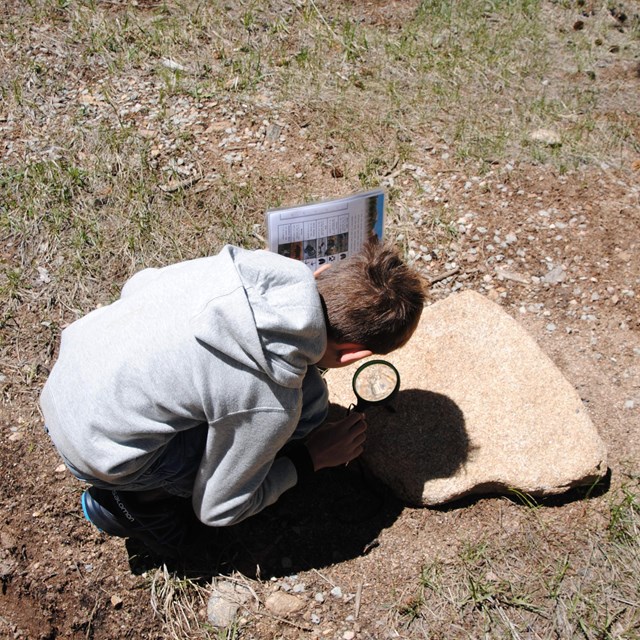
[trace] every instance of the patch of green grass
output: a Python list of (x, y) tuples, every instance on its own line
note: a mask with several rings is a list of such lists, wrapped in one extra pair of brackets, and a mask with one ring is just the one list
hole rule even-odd
[[(245, 2), (237, 7), (197, 4), (188, 12), (169, 2), (142, 13), (131, 5), (109, 13), (95, 3), (45, 3), (36, 14), (41, 22), (52, 14), (65, 16), (69, 37), (87, 63), (105, 65), (108, 72), (121, 73), (136, 66), (152, 64), (165, 85), (165, 93), (212, 97), (222, 90), (248, 96), (269, 89), (314, 115), (319, 130), (332, 130), (333, 139), (346, 154), (353, 149), (368, 155), (381, 143), (390, 150), (398, 146), (392, 131), (383, 124), (395, 119), (398, 128), (420, 138), (435, 132), (452, 142), (454, 158), (463, 162), (493, 162), (512, 157), (569, 167), (593, 161), (604, 153), (619, 158), (621, 146), (632, 144), (632, 136), (621, 136), (620, 128), (597, 116), (603, 96), (591, 92), (582, 76), (558, 82), (558, 62), (574, 61), (577, 75), (599, 63), (607, 47), (592, 44), (603, 20), (594, 18), (592, 31), (573, 32), (563, 45), (548, 33), (547, 24), (562, 8), (528, 0), (490, 4), (467, 1), (458, 3), (422, 2), (394, 30), (357, 21), (348, 7), (307, 2), (283, 12), (270, 3)], [(561, 129), (565, 143), (557, 150), (526, 144), (528, 131), (544, 126)], [(193, 75), (165, 68), (158, 62), (162, 57), (179, 59), (197, 73)], [(21, 85), (12, 88), (17, 100), (25, 100)], [(415, 146), (405, 143), (415, 155)]]
[(411, 624), (414, 633), (428, 633), (429, 637), (450, 633), (449, 623), (454, 620), (465, 629), (488, 633), (490, 637), (521, 638), (533, 629), (541, 637), (636, 638), (640, 627), (638, 603), (637, 574), (640, 569), (640, 506), (638, 486), (627, 486), (609, 497), (610, 513), (608, 526), (604, 530), (573, 532), (571, 551), (562, 543), (567, 533), (543, 512), (524, 501), (525, 510), (513, 503), (507, 508), (512, 516), (519, 515), (522, 534), (487, 536), (477, 539), (470, 538), (462, 545), (454, 558), (433, 558), (421, 568), (414, 588), (396, 608), (400, 622), (405, 626)]
[(535, 509), (540, 507), (540, 505), (534, 497), (527, 493), (519, 490), (515, 488), (511, 488), (510, 493), (520, 502), (525, 506), (531, 509)]
[[(20, 268), (3, 267), (0, 273), (2, 277), (0, 281), (0, 293), (5, 300), (21, 300), (20, 290), (23, 286), (23, 273)], [(2, 324), (4, 325), (14, 315), (7, 315), (7, 317), (3, 319)]]
[(0, 167), (0, 189), (4, 202), (0, 215), (1, 226), (10, 231), (22, 230), (23, 234), (30, 223), (44, 224), (53, 234), (69, 223), (71, 206), (87, 186), (87, 174), (82, 168), (62, 160), (56, 161), (40, 161), (27, 164), (21, 168), (9, 167)]
[(622, 496), (610, 506), (610, 519), (608, 527), (609, 534), (612, 541), (619, 543), (640, 546), (640, 496), (631, 489), (627, 487), (623, 487), (621, 491)]

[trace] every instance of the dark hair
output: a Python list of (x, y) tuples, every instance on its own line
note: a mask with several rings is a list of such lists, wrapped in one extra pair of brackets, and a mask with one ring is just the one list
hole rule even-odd
[(317, 286), (324, 305), (327, 323), (328, 337), (338, 342), (347, 342), (360, 344), (377, 354), (386, 354), (403, 345), (409, 338), (417, 326), (425, 302), (425, 293), (421, 277), (417, 272), (405, 264), (392, 247), (372, 239), (367, 242), (361, 251), (342, 262), (337, 263), (317, 275)]

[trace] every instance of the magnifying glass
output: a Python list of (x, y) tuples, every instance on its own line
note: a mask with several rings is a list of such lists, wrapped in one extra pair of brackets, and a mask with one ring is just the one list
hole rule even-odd
[(353, 377), (352, 386), (358, 402), (353, 410), (361, 412), (371, 407), (384, 405), (391, 402), (395, 398), (400, 386), (400, 375), (394, 365), (384, 360), (371, 360), (360, 366), (356, 371)]

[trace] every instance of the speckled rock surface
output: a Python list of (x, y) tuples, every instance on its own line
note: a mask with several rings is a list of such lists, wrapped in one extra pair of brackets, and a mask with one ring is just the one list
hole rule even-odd
[[(607, 451), (577, 392), (521, 325), (489, 299), (471, 290), (453, 295), (425, 309), (416, 333), (405, 347), (385, 357), (399, 369), (403, 385), (394, 404), (395, 413), (379, 407), (368, 412), (369, 431), (363, 461), (397, 496), (413, 505), (437, 505), (471, 494), (508, 492), (513, 489), (536, 496), (559, 494), (575, 486), (590, 484), (607, 473)], [(347, 406), (354, 400), (350, 381), (356, 367), (327, 372), (332, 402)]]

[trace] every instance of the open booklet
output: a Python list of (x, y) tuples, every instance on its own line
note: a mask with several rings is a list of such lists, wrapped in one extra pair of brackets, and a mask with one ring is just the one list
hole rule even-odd
[(313, 270), (325, 264), (345, 259), (350, 255), (359, 251), (370, 236), (375, 234), (381, 241), (383, 237), (385, 206), (385, 192), (379, 189), (351, 195), (343, 198), (271, 210), (267, 210), (265, 220), (269, 250), (294, 259), (302, 260)]

